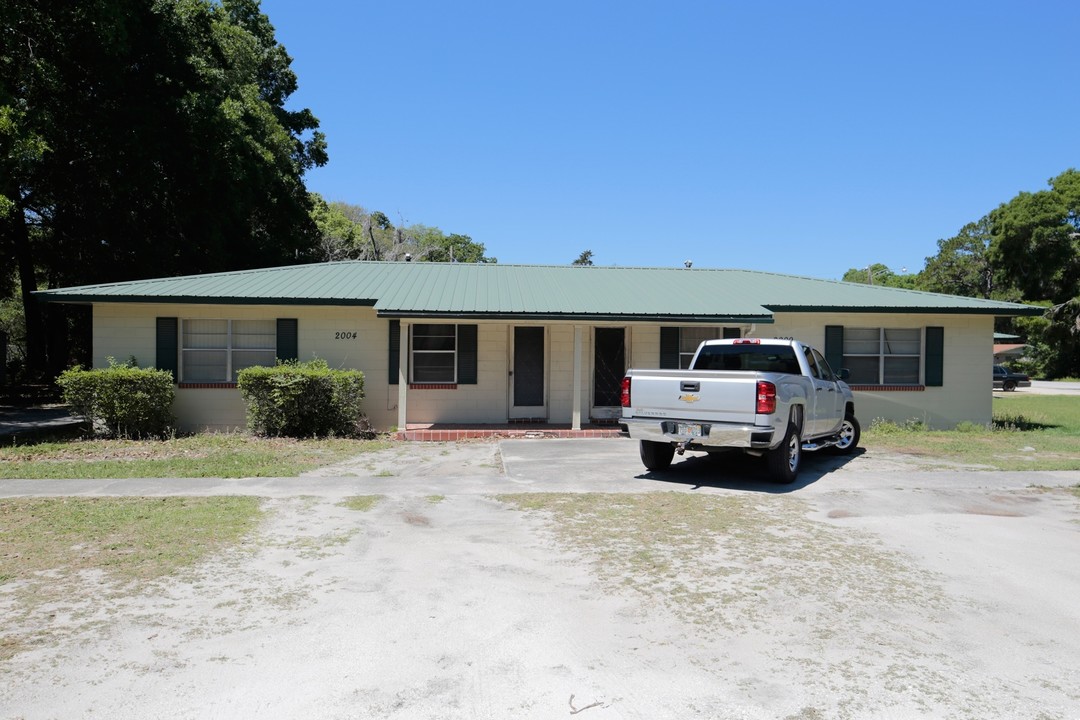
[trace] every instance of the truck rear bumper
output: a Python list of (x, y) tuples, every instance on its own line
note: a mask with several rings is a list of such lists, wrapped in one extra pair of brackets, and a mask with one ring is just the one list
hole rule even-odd
[[(773, 427), (726, 423), (704, 423), (691, 421), (665, 420), (646, 418), (622, 418), (620, 422), (626, 434), (633, 439), (669, 443), (685, 443), (689, 449), (707, 449), (737, 448), (766, 450), (774, 447), (783, 438), (776, 438)], [(699, 425), (701, 429), (701, 435), (681, 434), (677, 431), (679, 424)]]

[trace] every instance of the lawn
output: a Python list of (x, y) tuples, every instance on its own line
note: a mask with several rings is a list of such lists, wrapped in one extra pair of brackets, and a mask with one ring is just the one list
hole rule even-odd
[(47, 642), (56, 625), (52, 616), (42, 617), (43, 608), (51, 608), (54, 615), (61, 612), (62, 606), (86, 594), (88, 583), (96, 593), (122, 592), (140, 584), (164, 578), (193, 566), (210, 555), (236, 546), (254, 529), (261, 518), (260, 499), (251, 497), (168, 498), (24, 498), (0, 499), (0, 584), (8, 601), (4, 626), (0, 634), (0, 662), (20, 651)]
[(863, 433), (862, 445), (869, 451), (881, 450), (924, 458), (928, 466), (957, 463), (999, 470), (1080, 470), (1080, 397), (1056, 395), (1033, 395), (1009, 394), (995, 397), (993, 403), (993, 426), (988, 428), (968, 424), (954, 431), (930, 431), (916, 424), (875, 424)]
[(387, 448), (392, 444), (386, 440), (313, 439), (263, 438), (237, 433), (233, 434), (200, 434), (164, 440), (69, 440), (0, 447), (0, 479), (66, 479), (95, 478), (110, 479), (148, 477), (290, 477), (318, 467), (332, 464), (363, 453)]

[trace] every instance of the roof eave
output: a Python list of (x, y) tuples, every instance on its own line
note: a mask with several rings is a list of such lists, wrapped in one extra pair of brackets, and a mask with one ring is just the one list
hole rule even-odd
[(985, 315), (1001, 317), (1018, 316), (1035, 316), (1044, 313), (1044, 308), (1019, 306), (1015, 307), (944, 307), (898, 306), (893, 307), (877, 306), (837, 306), (767, 305), (772, 312), (819, 312), (891, 314), (901, 313), (912, 314), (944, 314), (967, 315)]
[(379, 310), (377, 314), (380, 318), (395, 319), (440, 319), (473, 320), (546, 321), (611, 322), (633, 322), (711, 324), (729, 323), (734, 324), (747, 324), (751, 323), (770, 324), (774, 323), (773, 315), (643, 315), (612, 313), (573, 313), (473, 312), (407, 311)]
[(38, 291), (33, 294), (39, 302), (73, 304), (114, 303), (169, 304), (232, 305), (287, 305), (310, 306), (375, 306), (376, 299), (306, 298), (288, 297), (284, 298), (264, 297), (216, 297), (141, 295), (130, 295), (120, 296), (85, 294), (64, 294), (48, 295), (46, 291)]

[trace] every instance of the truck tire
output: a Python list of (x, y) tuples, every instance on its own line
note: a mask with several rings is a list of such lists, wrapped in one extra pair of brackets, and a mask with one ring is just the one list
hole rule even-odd
[(640, 456), (643, 463), (646, 468), (651, 471), (656, 471), (663, 470), (669, 467), (672, 461), (674, 454), (674, 447), (670, 444), (666, 443), (642, 440), (640, 443)]
[(770, 478), (780, 484), (790, 484), (796, 479), (801, 462), (801, 440), (798, 426), (793, 422), (789, 421), (784, 438), (780, 445), (766, 452), (765, 458)]
[(861, 435), (861, 428), (856, 418), (853, 415), (849, 414), (845, 416), (838, 433), (838, 443), (831, 448), (832, 452), (836, 454), (847, 455), (853, 453), (858, 446)]

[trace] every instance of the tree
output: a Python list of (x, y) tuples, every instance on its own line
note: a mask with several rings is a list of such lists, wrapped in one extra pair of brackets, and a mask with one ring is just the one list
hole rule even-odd
[(1041, 366), (1038, 370), (1050, 377), (1080, 375), (1080, 172), (1070, 169), (1049, 180), (1050, 189), (1032, 193), (1022, 192), (1007, 203), (1002, 204), (990, 214), (992, 235), (991, 258), (1001, 268), (1003, 275), (1021, 291), (1026, 301), (1047, 303), (1046, 325), (1031, 327), (1035, 331), (1026, 338)]
[(905, 288), (912, 289), (915, 285), (915, 274), (896, 274), (886, 265), (879, 263), (875, 263), (863, 268), (851, 268), (846, 271), (841, 279), (845, 282), (850, 282), (891, 287)]
[(999, 289), (997, 278), (999, 272), (991, 257), (992, 234), (989, 215), (975, 222), (967, 224), (954, 237), (938, 240), (938, 255), (926, 258), (924, 269), (918, 275), (918, 289), (970, 297), (992, 298)]
[(17, 268), (24, 298), (29, 363), (43, 368), (46, 330), (29, 293), (39, 287), (123, 280), (172, 274), (190, 274), (296, 262), (312, 258), (317, 233), (302, 175), (327, 160), (325, 140), (311, 111), (285, 108), (298, 83), (289, 58), (256, 0), (88, 0), (76, 3), (6, 0), (0, 11), (0, 265)]
[(1022, 292), (1025, 298), (1050, 300), (1055, 303), (1068, 302), (1080, 294), (1080, 172), (1070, 169), (1049, 180), (1050, 189), (1032, 193), (1022, 192), (989, 214), (994, 242), (991, 251), (992, 258)]
[(420, 224), (395, 226), (386, 214), (380, 211), (366, 211), (363, 207), (336, 201), (328, 203), (316, 193), (312, 193), (312, 217), (319, 231), (317, 259), (326, 261), (347, 259), (362, 260), (404, 260), (407, 255), (414, 261), (478, 263), (498, 262), (496, 258), (486, 256), (484, 245), (463, 234), (447, 234), (437, 227)]
[(312, 207), (311, 215), (318, 232), (318, 244), (316, 250), (316, 260), (329, 261), (355, 259), (363, 252), (362, 245), (365, 241), (360, 223), (352, 219), (338, 203), (328, 204), (318, 193), (311, 193)]
[(593, 252), (587, 249), (582, 252), (577, 259), (572, 262), (571, 265), (588, 266), (593, 266)]

